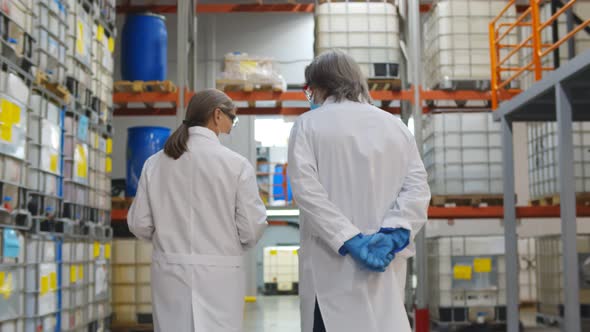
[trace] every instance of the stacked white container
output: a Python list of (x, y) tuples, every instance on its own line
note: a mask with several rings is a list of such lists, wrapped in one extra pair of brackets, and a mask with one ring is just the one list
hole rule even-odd
[(264, 247), (263, 262), (264, 280), (265, 294), (275, 294), (280, 293), (297, 294), (299, 283), (299, 271), (298, 266), (299, 262), (298, 255), (299, 246), (273, 246), (273, 247)]
[(502, 170), (501, 147), (500, 124), (493, 121), (492, 112), (475, 112), (471, 111), (443, 112), (434, 111), (424, 116), (423, 136), (424, 140), (423, 158), (428, 175), (429, 184), (433, 195), (493, 194), (502, 194)]
[(118, 323), (152, 323), (152, 306), (150, 282), (151, 282), (151, 275), (152, 247), (151, 243), (135, 239), (115, 239), (113, 242), (113, 276), (112, 289), (113, 295), (112, 299), (114, 316), (114, 321)]
[[(529, 123), (528, 128), (529, 177), (531, 199), (540, 199), (559, 195), (559, 169), (557, 126), (556, 122), (544, 122), (542, 123)], [(586, 193), (590, 192), (590, 123), (586, 122), (575, 122), (573, 126), (574, 160), (574, 165), (575, 187), (576, 193)]]
[(327, 50), (338, 48), (346, 52), (354, 58), (360, 66), (367, 78), (398, 78), (401, 58), (399, 19), (396, 5), (387, 1), (364, 2), (360, 3), (331, 1), (318, 4), (316, 8), (316, 31), (315, 46), (316, 56)]
[(68, 78), (67, 86), (74, 96), (83, 106), (91, 107), (91, 98), (93, 91), (91, 92), (93, 75), (92, 68), (92, 50), (93, 30), (94, 20), (91, 12), (92, 8), (88, 3), (75, 0), (69, 0), (68, 24), (69, 28), (67, 39), (68, 48), (66, 58), (66, 63), (68, 70), (67, 74)]
[(58, 267), (56, 242), (49, 237), (30, 235), (26, 239), (26, 271), (25, 312), (26, 316), (25, 323), (25, 331), (31, 331), (55, 332), (58, 312)]
[(506, 318), (506, 289), (504, 238), (500, 236), (459, 236), (455, 237), (443, 237), (428, 239), (427, 244), (428, 248), (430, 309), (431, 317), (441, 325), (462, 325), (482, 320), (494, 323), (502, 323)]
[(27, 179), (26, 155), (27, 119), (27, 107), (30, 89), (26, 83), (15, 74), (0, 71), (0, 121), (2, 124), (0, 127), (0, 180), (3, 184), (2, 193), (4, 201), (8, 197), (11, 207), (16, 208), (20, 206), (20, 202), (19, 187), (25, 187)]
[(89, 175), (89, 119), (83, 115), (73, 114), (69, 114), (65, 117), (64, 128), (65, 132), (64, 139), (64, 203), (72, 205), (73, 209), (70, 214), (76, 220), (86, 217), (84, 213), (84, 209), (90, 206), (90, 199), (89, 194), (90, 190)]
[[(32, 0), (4, 0), (0, 9), (8, 20), (4, 24), (4, 28), (3, 32), (6, 33), (6, 39), (7, 43), (2, 45), (2, 55), (8, 58), (13, 59), (17, 65), (22, 65), (26, 62), (31, 62), (33, 44), (32, 35), (33, 29)], [(26, 61), (21, 61), (26, 59)]]
[(67, 10), (64, 4), (59, 0), (43, 0), (41, 1), (36, 1), (34, 27), (34, 36), (36, 40), (36, 44), (33, 54), (33, 58), (40, 71), (48, 75), (51, 81), (65, 86), (66, 78), (66, 52), (67, 46), (66, 41), (67, 27)]
[(91, 238), (90, 247), (86, 254), (88, 254), (89, 276), (90, 284), (88, 288), (88, 298), (87, 315), (89, 322), (106, 319), (111, 314), (110, 303), (110, 291), (109, 287), (110, 281), (110, 273), (111, 246), (110, 229), (106, 235), (107, 229), (101, 226), (94, 226), (90, 228)]
[(10, 228), (0, 228), (0, 327), (0, 331), (24, 331), (24, 319), (25, 315), (24, 306), (25, 274), (25, 242), (24, 237), (21, 233)]
[(88, 258), (91, 254), (88, 253), (89, 249), (89, 242), (78, 235), (77, 237), (70, 237), (62, 243), (61, 285), (61, 331), (80, 331), (85, 330), (88, 323), (88, 312), (87, 312), (89, 281), (89, 262)]
[(94, 111), (98, 113), (99, 123), (106, 124), (110, 122), (111, 118), (110, 109), (112, 109), (113, 78), (114, 62), (113, 54), (115, 42), (109, 31), (99, 24), (94, 24), (93, 52), (94, 56), (92, 64), (92, 70), (95, 74), (93, 80), (93, 89), (95, 96), (92, 104)]
[(61, 194), (61, 161), (62, 157), (61, 144), (62, 131), (61, 120), (61, 108), (47, 98), (40, 94), (35, 93), (30, 97), (28, 120), (28, 136), (29, 140), (27, 153), (29, 166), (28, 171), (28, 188), (32, 191), (51, 198), (44, 206), (49, 211), (39, 211), (42, 212), (54, 212), (59, 210), (59, 202), (58, 198)]
[[(435, 3), (424, 24), (424, 60), (425, 66), (424, 81), (426, 88), (453, 89), (474, 89), (489, 90), (491, 70), (490, 63), (489, 36), (488, 25), (506, 5), (508, 1), (494, 0), (439, 0)], [(500, 22), (512, 21), (517, 17), (513, 5), (510, 10), (505, 14)], [(506, 36), (504, 43), (516, 44), (517, 32)], [(508, 64), (517, 65), (519, 61), (516, 58), (509, 60)], [(506, 55), (503, 51), (501, 56)]]
[[(538, 238), (536, 252), (537, 258), (538, 312), (542, 322), (551, 324), (556, 322), (560, 322), (563, 316), (564, 309), (563, 274), (563, 254), (561, 236), (557, 235)], [(577, 252), (580, 276), (580, 291), (579, 296), (584, 332), (590, 327), (590, 235), (585, 234), (577, 236)]]
[(114, 26), (115, 22), (116, 14), (116, 0), (96, 0), (94, 3), (95, 7), (95, 11), (96, 15), (100, 21), (104, 22), (110, 26)]
[[(583, 30), (573, 37), (575, 48), (575, 55), (580, 54), (590, 48), (590, 35)], [(586, 0), (578, 0), (573, 7), (573, 12), (583, 20), (590, 18), (590, 1)], [(535, 75), (533, 71), (526, 71), (519, 77), (521, 88), (526, 89), (535, 83)], [(520, 65), (523, 67), (532, 62), (532, 48), (524, 47), (519, 51), (520, 55)], [(553, 25), (551, 24), (542, 31), (541, 36), (541, 44), (554, 44), (553, 33)], [(540, 9), (540, 22), (543, 23), (549, 20), (553, 14), (551, 10), (551, 2), (545, 2)], [(567, 34), (566, 18), (566, 14), (562, 14), (558, 19), (558, 38), (561, 39)], [(568, 50), (568, 43), (566, 42), (559, 47), (559, 64), (562, 65), (568, 62), (569, 57)], [(554, 53), (552, 52), (541, 59), (542, 67), (549, 68), (554, 68)], [(524, 26), (519, 28), (520, 43), (531, 36), (531, 28)], [(528, 44), (533, 44), (531, 39)], [(578, 25), (574, 21), (574, 27)]]
[(111, 183), (110, 174), (112, 171), (112, 160), (107, 148), (112, 145), (112, 140), (100, 134), (95, 130), (90, 130), (89, 168), (90, 202), (90, 206), (99, 210), (98, 220), (96, 220), (99, 224), (103, 224), (107, 219), (110, 208), (110, 201)]
[(536, 238), (520, 238), (518, 242), (519, 266), (519, 278), (520, 301), (527, 304), (536, 303), (537, 299), (537, 279), (536, 274), (537, 270), (536, 257)]

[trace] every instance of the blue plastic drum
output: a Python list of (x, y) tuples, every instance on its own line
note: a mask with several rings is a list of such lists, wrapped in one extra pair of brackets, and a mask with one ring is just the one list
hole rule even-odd
[(127, 163), (126, 194), (127, 198), (136, 196), (137, 187), (144, 163), (151, 156), (161, 150), (162, 150), (171, 132), (170, 128), (158, 127), (133, 127), (128, 128), (127, 149)]
[(161, 81), (166, 80), (167, 72), (167, 32), (164, 17), (149, 13), (144, 13), (140, 14), (132, 14), (128, 15), (122, 32), (122, 63), (121, 67), (123, 80), (132, 81)]

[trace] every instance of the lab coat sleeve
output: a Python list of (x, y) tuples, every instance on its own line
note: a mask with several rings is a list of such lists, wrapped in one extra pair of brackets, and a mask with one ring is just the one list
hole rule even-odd
[(262, 236), (264, 231), (267, 226), (267, 218), (266, 209), (260, 197), (258, 190), (255, 173), (253, 167), (245, 160), (238, 182), (238, 187), (236, 201), (236, 221), (237, 229), (240, 241), (244, 249), (253, 248)]
[(292, 129), (289, 141), (288, 168), (293, 194), (299, 208), (306, 216), (305, 222), (309, 224), (314, 234), (324, 240), (337, 254), (345, 241), (347, 241), (361, 232), (340, 210), (330, 199), (327, 192), (319, 180), (315, 155), (309, 140), (300, 121), (297, 121)]
[(148, 180), (149, 158), (144, 165), (140, 178), (135, 198), (128, 212), (127, 219), (129, 229), (137, 238), (149, 241), (151, 240), (155, 229), (152, 216), (147, 185)]
[(400, 256), (411, 257), (415, 252), (415, 248), (413, 242), (413, 238), (423, 226), (427, 220), (427, 212), (431, 196), (427, 180), (427, 174), (419, 154), (416, 144), (412, 137), (410, 147), (408, 168), (404, 180), (401, 190), (397, 197), (388, 210), (385, 215), (382, 227), (386, 229), (404, 228), (411, 231), (410, 239), (410, 243), (404, 250), (400, 252)]

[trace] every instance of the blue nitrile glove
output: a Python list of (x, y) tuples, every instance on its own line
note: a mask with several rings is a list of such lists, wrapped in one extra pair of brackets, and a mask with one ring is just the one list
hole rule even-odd
[(373, 271), (384, 272), (396, 255), (393, 251), (394, 247), (394, 243), (389, 235), (381, 233), (378, 233), (373, 235), (367, 246), (368, 246), (369, 252), (367, 256), (366, 263), (366, 267)]
[(409, 244), (410, 236), (410, 231), (406, 229), (402, 228), (381, 228), (380, 233), (385, 234), (389, 236), (393, 242), (393, 253), (395, 254), (401, 251), (406, 248)]
[(349, 253), (353, 259), (370, 270), (374, 271), (383, 272), (392, 260), (394, 256), (392, 252), (393, 248), (393, 243), (389, 236), (377, 233), (375, 234), (366, 236), (362, 234), (359, 234), (344, 243), (338, 252), (343, 256)]
[[(360, 258), (361, 252), (371, 238), (365, 237), (361, 232), (354, 237), (346, 241), (343, 245), (339, 250), (339, 254), (343, 256), (350, 254), (354, 259)], [(365, 257), (366, 259), (366, 252)]]

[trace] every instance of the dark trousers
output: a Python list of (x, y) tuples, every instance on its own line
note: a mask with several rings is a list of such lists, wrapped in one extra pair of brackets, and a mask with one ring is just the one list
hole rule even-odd
[(326, 330), (318, 303), (316, 298), (314, 313), (314, 317), (313, 332), (326, 332)]

